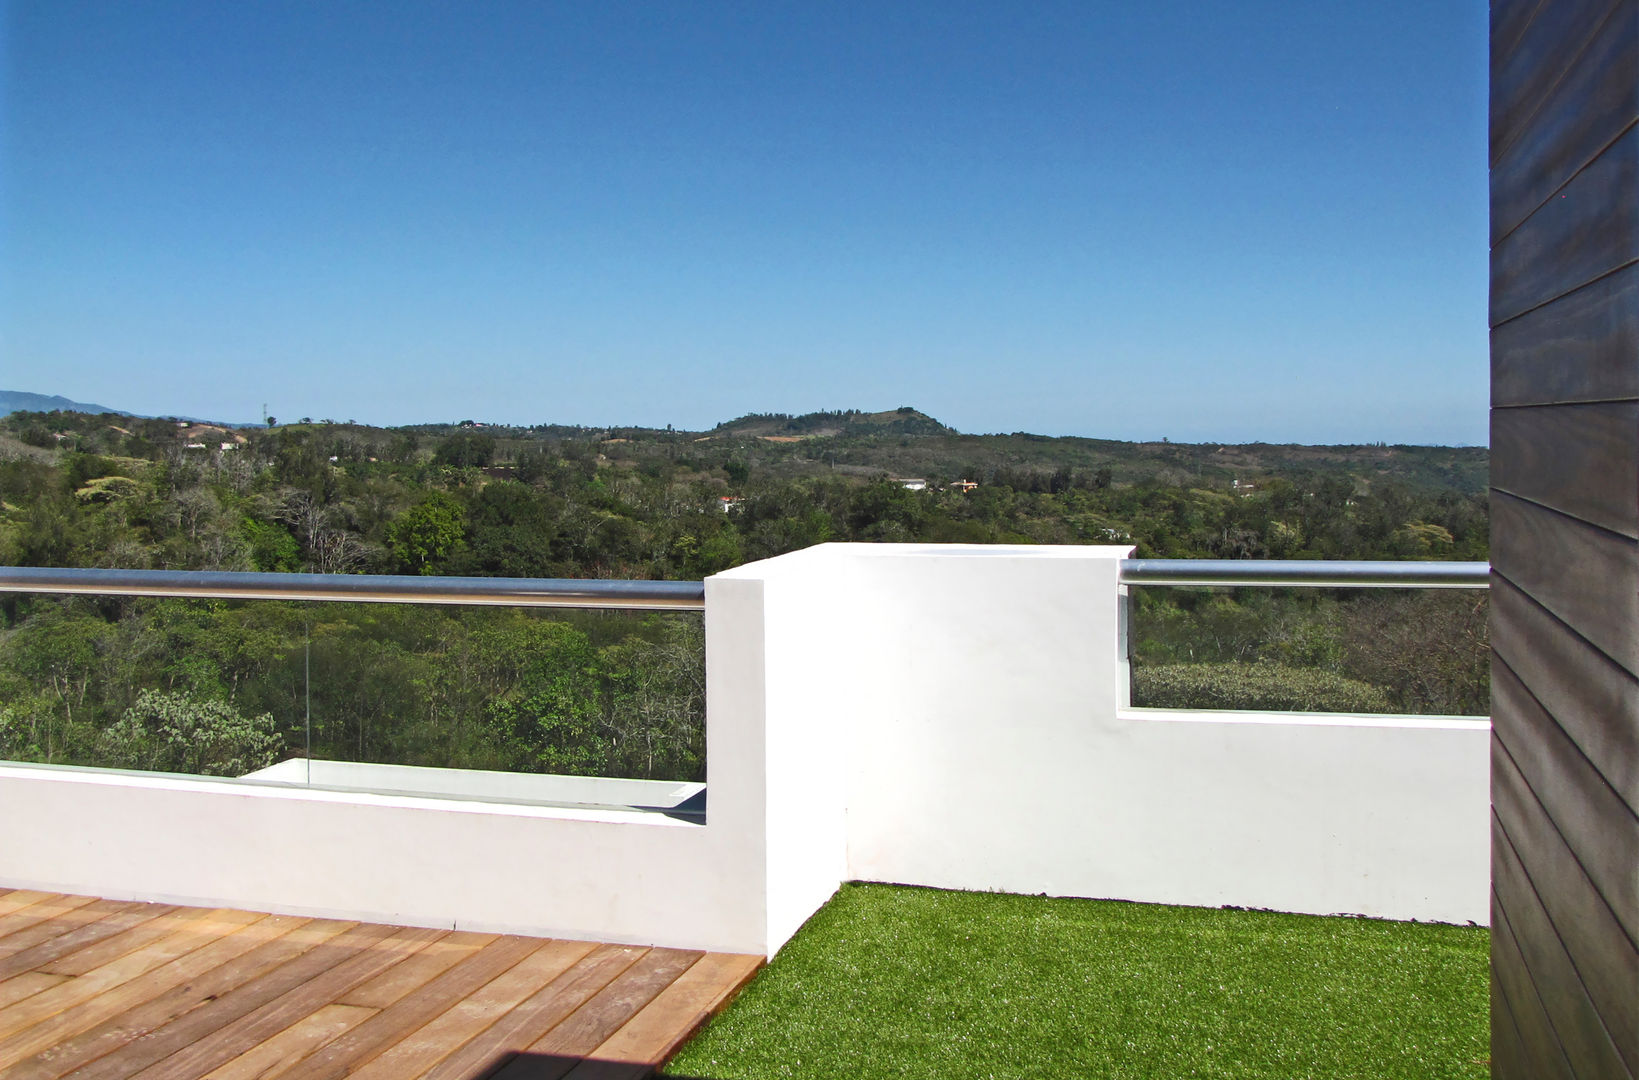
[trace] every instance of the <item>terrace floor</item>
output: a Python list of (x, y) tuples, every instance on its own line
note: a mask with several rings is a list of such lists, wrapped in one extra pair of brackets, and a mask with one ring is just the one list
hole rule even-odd
[(340, 1077), (455, 1080), (600, 1079), (645, 1077), (757, 971), (761, 957), (378, 925), (0, 889), (0, 1080), (227, 1080)]

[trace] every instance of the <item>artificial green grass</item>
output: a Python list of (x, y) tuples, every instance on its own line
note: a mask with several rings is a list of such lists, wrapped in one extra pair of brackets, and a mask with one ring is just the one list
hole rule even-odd
[(779, 1078), (1049, 1077), (1144, 1078), (1482, 1078), (1488, 1076), (1489, 933), (1483, 928), (851, 884), (813, 918), (731, 1005), (667, 1064), (666, 1076), (756, 1080)]

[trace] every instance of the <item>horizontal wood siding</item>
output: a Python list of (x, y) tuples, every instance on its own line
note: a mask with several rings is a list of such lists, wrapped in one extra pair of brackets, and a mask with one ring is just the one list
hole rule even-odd
[(1491, 169), (1493, 801), (1493, 1075), (1503, 1080), (1557, 1077), (1639, 1079), (1639, 124), (1639, 0), (1495, 0), (1492, 6)]
[(1493, 407), (1502, 408), (1515, 406), (1627, 400), (1639, 397), (1639, 366), (1624, 361), (1639, 354), (1639, 264), (1607, 276), (1495, 329), (1491, 337)]
[(1594, 281), (1639, 259), (1639, 201), (1622, 195), (1634, 191), (1639, 173), (1639, 130), (1631, 129), (1579, 172), (1558, 193), (1491, 249), (1491, 325), (1499, 325)]
[(1639, 12), (1620, 7), (1599, 27), (1572, 69), (1554, 87), (1528, 126), (1492, 163), (1492, 244), (1508, 235), (1639, 118), (1639, 87), (1627, 75), (1639, 60)]

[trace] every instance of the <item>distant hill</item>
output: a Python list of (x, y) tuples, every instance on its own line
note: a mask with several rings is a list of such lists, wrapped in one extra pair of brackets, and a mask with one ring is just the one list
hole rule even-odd
[(871, 413), (854, 410), (809, 413), (797, 416), (780, 413), (753, 413), (719, 425), (708, 433), (712, 436), (735, 436), (777, 439), (827, 438), (841, 436), (882, 435), (954, 435), (954, 430), (915, 408), (905, 406), (895, 410)]
[(112, 413), (132, 415), (124, 411), (97, 404), (77, 402), (58, 395), (45, 395), (27, 392), (0, 390), (0, 416), (21, 411), (47, 412), (56, 411), (68, 411), (92, 414)]

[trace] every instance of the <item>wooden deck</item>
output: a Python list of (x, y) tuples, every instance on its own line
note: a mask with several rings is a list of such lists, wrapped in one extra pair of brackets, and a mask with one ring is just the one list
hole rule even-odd
[(535, 1080), (612, 1080), (646, 1076), (755, 973), (760, 957), (398, 927), (0, 889), (0, 1080), (255, 1080), (357, 1077), (372, 1080)]

